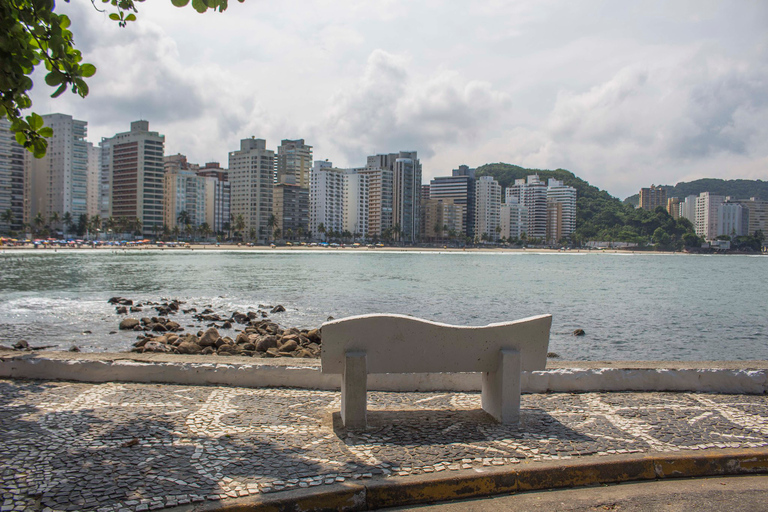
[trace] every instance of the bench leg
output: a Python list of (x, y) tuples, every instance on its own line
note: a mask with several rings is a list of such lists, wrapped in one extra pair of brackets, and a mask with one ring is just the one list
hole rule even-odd
[(345, 361), (342, 377), (341, 400), (341, 418), (345, 427), (355, 429), (365, 429), (367, 425), (367, 365), (365, 352), (346, 352)]
[(483, 373), (482, 390), (482, 408), (502, 424), (519, 425), (521, 386), (521, 374), (522, 370), (521, 355), (518, 350), (508, 349), (502, 349), (499, 355), (496, 370)]

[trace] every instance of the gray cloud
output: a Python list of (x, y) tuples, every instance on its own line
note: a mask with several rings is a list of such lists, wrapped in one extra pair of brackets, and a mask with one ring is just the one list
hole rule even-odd
[(332, 140), (343, 141), (338, 148), (352, 161), (362, 162), (365, 155), (377, 152), (417, 149), (423, 158), (432, 158), (443, 145), (474, 140), (510, 105), (507, 95), (495, 90), (488, 83), (475, 81), (464, 83), (456, 73), (442, 72), (422, 82), (415, 81), (410, 74), (408, 59), (376, 49), (369, 57), (363, 77), (334, 97), (325, 122), (325, 135)]

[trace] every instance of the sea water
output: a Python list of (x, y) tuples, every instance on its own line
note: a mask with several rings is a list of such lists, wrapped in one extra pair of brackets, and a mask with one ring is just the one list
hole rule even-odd
[[(341, 249), (324, 251), (126, 250), (0, 250), (0, 344), (9, 345), (23, 338), (33, 345), (51, 345), (64, 351), (74, 344), (84, 351), (129, 351), (138, 333), (116, 329), (121, 318), (106, 299), (118, 295), (138, 301), (185, 300), (184, 308), (210, 308), (224, 316), (236, 311), (256, 310), (260, 306), (283, 304), (287, 311), (269, 316), (284, 327), (316, 328), (329, 318), (370, 313), (399, 313), (456, 325), (482, 325), (546, 313), (554, 315), (549, 350), (568, 360), (720, 360), (768, 359), (768, 256), (716, 256), (643, 253), (527, 252), (353, 251)], [(173, 318), (190, 332), (205, 328), (205, 324), (181, 313)], [(157, 316), (152, 309), (131, 316)], [(572, 336), (577, 327), (586, 331), (586, 336)]]

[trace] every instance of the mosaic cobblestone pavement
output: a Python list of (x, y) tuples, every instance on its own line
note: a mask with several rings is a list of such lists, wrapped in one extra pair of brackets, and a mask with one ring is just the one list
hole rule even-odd
[(295, 488), (320, 486), (347, 480), (448, 471), (484, 466), (517, 464), (526, 459), (537, 461), (612, 454), (768, 446), (768, 396), (671, 393), (524, 394), (520, 430), (496, 424), (481, 410), (479, 393), (369, 393), (369, 429), (359, 433), (345, 431), (338, 422), (340, 395), (336, 392), (294, 389), (258, 389), (110, 383), (97, 385), (80, 383), (0, 380), (0, 430), (1, 510), (152, 510), (208, 500), (222, 500)]

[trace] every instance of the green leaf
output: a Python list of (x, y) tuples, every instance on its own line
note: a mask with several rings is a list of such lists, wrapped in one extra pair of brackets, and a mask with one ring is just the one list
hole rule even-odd
[(113, 20), (118, 21), (121, 19), (119, 15), (115, 13), (110, 13), (109, 16), (110, 19)]
[(79, 79), (75, 79), (74, 83), (76, 84), (78, 94), (83, 98), (88, 95), (89, 91), (89, 89), (87, 85), (83, 80)]
[(68, 28), (71, 24), (71, 20), (66, 15), (62, 15), (58, 18), (60, 18), (59, 26), (64, 29)]
[(65, 84), (61, 84), (57, 90), (50, 96), (53, 98), (55, 98), (59, 96), (66, 90), (67, 86), (66, 82)]
[(54, 132), (52, 128), (47, 126), (42, 128), (38, 131), (38, 133), (41, 137), (45, 137), (48, 138), (52, 137)]
[(125, 21), (134, 21), (137, 19), (135, 15), (136, 14), (129, 14), (125, 19)]
[(33, 149), (33, 155), (37, 158), (41, 158), (45, 156), (47, 148), (47, 142), (43, 139), (37, 139), (32, 143)]
[(64, 77), (58, 70), (54, 70), (47, 74), (45, 78), (45, 82), (50, 86), (55, 86), (61, 83)]
[(94, 75), (96, 71), (96, 67), (91, 64), (87, 63), (80, 66), (80, 71), (82, 76), (87, 78), (92, 76)]
[(172, 4), (177, 7), (182, 7), (186, 6), (189, 2), (189, 0), (171, 0)]
[(30, 127), (33, 131), (37, 131), (39, 129), (43, 126), (44, 122), (42, 118), (39, 114), (33, 112), (31, 115), (26, 117), (28, 123)]
[(18, 144), (24, 146), (27, 140), (26, 135), (22, 132), (20, 131), (15, 133), (15, 138)]
[(204, 13), (206, 12), (208, 8), (205, 3), (201, 0), (192, 0), (192, 7), (199, 13)]

